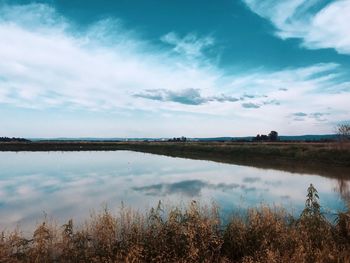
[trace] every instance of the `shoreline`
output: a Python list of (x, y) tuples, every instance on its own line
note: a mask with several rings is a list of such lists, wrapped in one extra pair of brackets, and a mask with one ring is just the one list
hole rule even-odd
[(281, 170), (298, 173), (313, 173), (331, 177), (338, 177), (349, 178), (350, 174), (350, 144), (342, 145), (336, 142), (330, 143), (319, 142), (315, 143), (293, 142), (246, 143), (238, 142), (128, 142), (102, 142), (80, 141), (42, 141), (40, 142), (20, 142), (0, 143), (0, 152), (39, 152), (62, 151), (111, 151), (126, 150), (147, 153), (183, 158), (212, 161), (224, 163), (248, 166), (252, 166), (264, 169), (272, 169)]

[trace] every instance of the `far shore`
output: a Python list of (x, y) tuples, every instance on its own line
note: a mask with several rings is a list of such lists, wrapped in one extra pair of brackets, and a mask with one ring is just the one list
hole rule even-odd
[(205, 160), (242, 165), (253, 166), (268, 169), (276, 169), (302, 173), (313, 173), (333, 177), (350, 177), (350, 143), (345, 143), (341, 144), (337, 142), (261, 142), (257, 143), (249, 142), (148, 142), (84, 141), (39, 141), (37, 142), (16, 142), (0, 143), (0, 151), (7, 151), (14, 152), (29, 151), (33, 152), (44, 151), (107, 151), (126, 150), (156, 154), (184, 158)]

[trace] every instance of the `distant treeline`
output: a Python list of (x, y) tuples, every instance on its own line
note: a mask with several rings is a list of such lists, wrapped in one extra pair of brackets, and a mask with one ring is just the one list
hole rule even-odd
[(252, 141), (277, 141), (279, 140), (278, 136), (278, 132), (274, 131), (272, 131), (267, 135), (261, 134), (263, 135), (258, 134), (257, 136), (252, 139)]
[(24, 138), (20, 138), (12, 137), (13, 138), (7, 137), (0, 137), (0, 142), (30, 142), (30, 140)]
[(183, 136), (182, 137), (178, 137), (178, 138), (175, 137), (171, 139), (168, 139), (169, 142), (186, 142), (187, 140), (187, 138)]

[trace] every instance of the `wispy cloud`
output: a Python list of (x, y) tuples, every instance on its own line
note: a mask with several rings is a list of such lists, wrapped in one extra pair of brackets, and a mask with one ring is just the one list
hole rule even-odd
[(280, 105), (280, 102), (278, 100), (274, 99), (273, 100), (269, 100), (263, 101), (263, 105)]
[(328, 120), (327, 119), (326, 116), (331, 114), (327, 112), (319, 112), (307, 113), (301, 112), (297, 112), (290, 115), (295, 118), (292, 120), (299, 121), (305, 121), (306, 119), (307, 118), (315, 120), (319, 122), (323, 122)]
[(206, 49), (212, 46), (215, 42), (213, 37), (208, 36), (200, 38), (196, 34), (192, 33), (188, 34), (183, 37), (178, 36), (175, 32), (171, 32), (161, 37), (161, 41), (170, 45), (173, 46), (173, 51), (180, 54), (183, 54), (190, 57), (195, 57), (202, 56), (205, 49)]
[(350, 0), (325, 1), (319, 0), (310, 1), (306, 0), (287, 0), (283, 1), (273, 0), (243, 0), (253, 12), (269, 20), (276, 28), (276, 35), (283, 39), (292, 38), (300, 38), (304, 46), (310, 49), (333, 48), (339, 53), (344, 54), (350, 54), (350, 35), (349, 26)]
[(96, 110), (109, 110), (117, 108), (148, 108), (146, 104), (140, 105), (133, 97), (131, 93), (144, 90), (165, 87), (173, 91), (186, 90), (194, 84), (199, 85), (205, 90), (209, 92), (216, 86), (216, 81), (219, 76), (215, 69), (196, 63), (191, 63), (180, 58), (175, 58), (166, 52), (154, 51), (153, 47), (141, 40), (134, 34), (122, 28), (119, 22), (114, 20), (104, 20), (93, 25), (84, 32), (75, 33), (74, 28), (63, 18), (59, 17), (51, 7), (40, 4), (32, 4), (27, 6), (5, 6), (0, 10), (0, 14), (5, 14), (0, 22), (0, 34), (3, 40), (0, 44), (0, 75), (5, 77), (0, 82), (2, 102), (14, 104), (21, 107), (81, 107)]
[(311, 113), (309, 116), (309, 117), (314, 119), (318, 121), (326, 121), (328, 120), (324, 117), (330, 114), (329, 113), (315, 112), (316, 113)]

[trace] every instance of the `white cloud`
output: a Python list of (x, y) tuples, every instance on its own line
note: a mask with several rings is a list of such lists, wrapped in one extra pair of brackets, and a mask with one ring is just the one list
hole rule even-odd
[(350, 4), (350, 0), (336, 0), (324, 6), (325, 1), (315, 0), (287, 0), (283, 1), (273, 0), (243, 0), (252, 11), (265, 18), (270, 20), (277, 30), (276, 34), (283, 39), (292, 38), (301, 38), (304, 46), (310, 49), (333, 48), (339, 53), (344, 54), (350, 54), (350, 29), (349, 24)]
[[(205, 57), (205, 50), (213, 45), (214, 40), (209, 37), (202, 38), (191, 35), (181, 38), (172, 32), (161, 39), (175, 46), (170, 49), (160, 49), (141, 39), (136, 32), (130, 32), (122, 27), (120, 21), (111, 19), (100, 21), (83, 31), (76, 32), (70, 22), (60, 16), (48, 5), (32, 4), (27, 6), (5, 6), (0, 9), (0, 74), (0, 106), (6, 104), (19, 108), (58, 109), (80, 110), (96, 111), (106, 113), (129, 113), (135, 110), (143, 113), (152, 112), (152, 118), (142, 120), (141, 116), (134, 116), (133, 121), (127, 119), (115, 126), (110, 122), (98, 125), (84, 124), (89, 137), (93, 126), (108, 127), (109, 133), (103, 133), (99, 136), (118, 136), (114, 132), (124, 126), (123, 136), (172, 136), (175, 130), (181, 130), (185, 136), (214, 136), (219, 133), (228, 134), (245, 135), (268, 130), (272, 127), (284, 127), (285, 133), (308, 132), (319, 129), (317, 118), (309, 118), (301, 129), (290, 120), (290, 114), (297, 112), (330, 112), (327, 118), (337, 121), (348, 118), (349, 83), (339, 81), (340, 68), (335, 63), (317, 64), (302, 68), (293, 68), (272, 72), (259, 69), (254, 73), (245, 74), (228, 72), (221, 69)], [(62, 123), (62, 137), (64, 129), (73, 131), (67, 136), (80, 136), (79, 129), (72, 126), (77, 121), (72, 117)], [(5, 121), (2, 114), (1, 118), (10, 131), (21, 130), (19, 122), (13, 125)], [(322, 122), (322, 131), (330, 130), (330, 122)], [(52, 128), (51, 136), (56, 136), (58, 129)], [(144, 123), (146, 127), (140, 128), (140, 122)], [(149, 99), (157, 95), (159, 99)], [(99, 132), (103, 129), (94, 127)]]
[[(5, 7), (0, 12), (6, 14), (0, 24), (0, 34), (3, 41), (0, 42), (0, 75), (4, 78), (0, 83), (2, 102), (9, 102), (18, 106), (44, 108), (50, 106), (82, 107), (92, 109), (134, 108), (143, 107), (137, 102), (133, 103), (131, 94), (146, 89), (155, 89), (164, 88), (172, 90), (178, 90), (192, 88), (194, 83), (209, 92), (213, 89), (219, 75), (209, 66), (190, 63), (180, 59), (174, 58), (165, 52), (157, 52), (150, 46), (120, 27), (114, 20), (101, 21), (89, 28), (85, 34), (74, 34), (68, 23), (64, 21), (64, 26), (59, 22), (65, 20), (53, 15), (48, 18), (48, 14), (53, 13), (52, 9), (43, 5), (33, 4), (25, 8), (21, 7)], [(24, 16), (19, 15), (24, 11)]]

